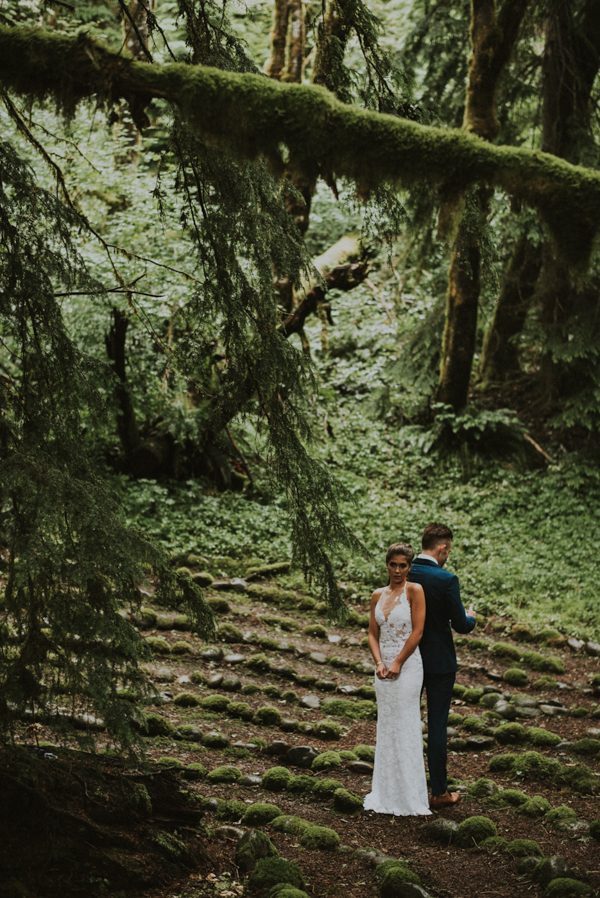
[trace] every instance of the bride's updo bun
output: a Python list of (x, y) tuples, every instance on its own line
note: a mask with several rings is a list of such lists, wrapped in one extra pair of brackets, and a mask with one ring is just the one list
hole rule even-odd
[(395, 543), (389, 546), (386, 553), (386, 565), (394, 555), (403, 555), (411, 565), (415, 555), (415, 551), (411, 545), (407, 543), (402, 543)]

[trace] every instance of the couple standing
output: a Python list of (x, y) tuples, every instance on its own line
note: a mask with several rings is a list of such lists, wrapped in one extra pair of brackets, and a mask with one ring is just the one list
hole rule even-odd
[[(451, 627), (459, 633), (469, 633), (475, 626), (475, 613), (465, 610), (461, 601), (458, 577), (443, 569), (452, 546), (453, 533), (447, 526), (431, 523), (425, 529), (422, 536), (422, 551), (415, 559), (412, 547), (401, 543), (390, 546), (386, 557), (389, 585), (373, 592), (370, 611), (369, 646), (376, 665), (377, 732), (372, 790), (364, 801), (364, 809), (398, 816), (431, 814), (430, 810), (455, 805), (460, 799), (459, 792), (448, 792), (446, 763), (447, 753), (447, 723), (457, 665)], [(424, 763), (420, 707), (420, 695), (424, 687), (427, 698), (428, 737), (427, 756), (432, 794), (428, 801)]]

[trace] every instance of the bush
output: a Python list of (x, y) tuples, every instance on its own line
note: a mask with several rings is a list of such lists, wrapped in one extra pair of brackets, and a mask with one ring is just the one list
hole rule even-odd
[(242, 818), (242, 824), (249, 826), (260, 826), (269, 823), (277, 817), (281, 815), (281, 810), (275, 805), (261, 802), (257, 802), (248, 807)]
[(479, 845), (485, 839), (497, 835), (497, 830), (495, 825), (492, 820), (484, 816), (473, 816), (467, 818), (460, 823), (456, 833), (455, 840), (460, 847), (466, 848)]
[(300, 870), (297, 865), (280, 857), (264, 857), (259, 859), (250, 875), (248, 882), (248, 890), (260, 896), (266, 896), (271, 888), (281, 883), (289, 884), (300, 889), (304, 886), (304, 880)]
[(286, 767), (280, 766), (276, 766), (266, 771), (263, 775), (261, 784), (263, 788), (273, 791), (285, 791), (288, 787), (292, 774)]
[(361, 796), (355, 794), (344, 788), (340, 788), (335, 791), (333, 797), (333, 805), (335, 810), (344, 813), (354, 813), (363, 809), (363, 800)]
[(503, 675), (504, 680), (511, 685), (516, 686), (523, 686), (527, 684), (529, 678), (526, 672), (519, 668), (514, 667), (506, 670)]
[(308, 825), (303, 831), (300, 837), (300, 841), (303, 847), (311, 849), (330, 850), (334, 850), (338, 848), (340, 844), (340, 838), (336, 831), (325, 826), (313, 825)]

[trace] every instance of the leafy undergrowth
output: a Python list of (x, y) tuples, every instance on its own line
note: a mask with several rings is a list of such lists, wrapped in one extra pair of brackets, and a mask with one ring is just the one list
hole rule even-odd
[[(185, 614), (153, 604), (151, 584), (137, 622), (154, 655), (147, 667), (157, 693), (147, 699), (141, 737), (149, 765), (146, 776), (175, 775), (204, 819), (191, 829), (198, 834), (204, 852), (191, 858), (200, 865), (174, 883), (121, 884), (107, 893), (162, 898), (259, 896), (357, 898), (404, 894), (406, 876), (434, 897), (474, 898), (493, 888), (496, 898), (520, 895), (589, 894), (600, 888), (597, 866), (600, 777), (600, 676), (595, 644), (579, 645), (550, 628), (535, 631), (506, 617), (488, 616), (473, 636), (458, 640), (461, 666), (451, 717), (449, 769), (463, 797), (458, 808), (427, 818), (392, 818), (361, 811), (361, 798), (369, 791), (375, 729), (375, 709), (371, 667), (366, 646), (366, 597), (350, 599), (350, 615), (346, 625), (330, 624), (321, 604), (297, 587), (294, 575), (281, 570), (277, 579), (263, 580), (260, 572), (236, 570), (248, 579), (221, 578), (206, 589), (218, 623), (218, 639), (208, 646), (190, 632)], [(278, 863), (258, 862), (244, 842), (253, 831), (264, 834), (262, 851), (279, 855)], [(156, 829), (189, 834), (189, 824), (173, 817), (168, 826), (155, 820)], [(191, 576), (208, 578), (197, 557), (187, 559)], [(46, 763), (65, 763), (62, 749), (45, 746), (40, 748), (59, 757)], [(297, 892), (272, 887), (287, 877)], [(97, 884), (91, 883), (89, 894), (105, 894)]]

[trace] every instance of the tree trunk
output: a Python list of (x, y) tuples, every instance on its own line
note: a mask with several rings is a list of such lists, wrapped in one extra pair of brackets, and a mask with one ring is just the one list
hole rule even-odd
[(122, 448), (126, 458), (130, 458), (140, 444), (140, 438), (133, 405), (127, 380), (126, 365), (126, 336), (129, 323), (128, 317), (119, 309), (113, 307), (111, 326), (105, 338), (107, 353), (117, 380), (115, 388), (115, 396), (117, 407), (117, 429)]
[[(491, 192), (485, 187), (476, 187), (458, 199), (452, 213), (457, 224), (451, 255), (439, 376), (436, 399), (458, 411), (466, 406), (476, 341), (480, 283), (480, 234), (486, 223)], [(510, 57), (527, 4), (527, 0), (505, 0), (501, 13), (497, 17), (495, 0), (472, 0), (470, 36), (472, 51), (470, 60), (463, 128), (490, 141), (497, 137), (496, 95), (500, 76)]]

